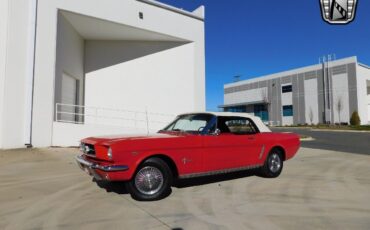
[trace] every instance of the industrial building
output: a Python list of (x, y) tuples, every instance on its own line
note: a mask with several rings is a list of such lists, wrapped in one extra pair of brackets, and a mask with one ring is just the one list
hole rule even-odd
[(226, 111), (244, 112), (256, 115), (260, 117), (267, 123), (274, 125), (286, 125), (309, 124), (328, 123), (332, 124), (339, 123), (349, 123), (351, 115), (354, 111), (358, 111), (362, 125), (370, 124), (370, 67), (358, 62), (356, 56), (347, 58), (336, 60), (296, 69), (236, 82), (224, 85), (224, 104), (220, 106)]
[(41, 147), (54, 146), (76, 146), (83, 137), (95, 135), (147, 132), (157, 129), (173, 118), (174, 114), (205, 109), (205, 80), (204, 7), (200, 6), (192, 12), (184, 10), (152, 0), (1, 0), (0, 5), (0, 148), (15, 148), (27, 146)]

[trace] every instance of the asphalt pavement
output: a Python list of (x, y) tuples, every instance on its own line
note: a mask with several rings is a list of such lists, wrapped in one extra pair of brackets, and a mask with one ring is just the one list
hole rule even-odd
[(78, 150), (58, 148), (56, 149), (33, 149), (0, 151), (0, 229), (9, 230), (61, 229), (66, 230), (84, 229), (89, 230), (102, 229), (137, 230), (236, 230), (251, 229), (255, 230), (276, 229), (292, 230), (319, 229), (337, 229), (366, 230), (370, 229), (370, 177), (370, 156), (312, 149), (301, 148), (294, 158), (285, 162), (283, 172), (278, 178), (270, 179), (258, 177), (249, 171), (205, 178), (188, 180), (178, 186), (172, 188), (172, 193), (165, 199), (153, 202), (140, 202), (133, 200), (124, 188), (123, 183), (96, 183), (77, 166), (74, 160)]
[(315, 129), (305, 128), (280, 128), (272, 127), (271, 130), (275, 132), (291, 132), (303, 135), (311, 136), (315, 140), (307, 141), (302, 141), (300, 146), (307, 148), (320, 149), (351, 153), (364, 154), (370, 155), (370, 132), (364, 132), (342, 131), (324, 131)]

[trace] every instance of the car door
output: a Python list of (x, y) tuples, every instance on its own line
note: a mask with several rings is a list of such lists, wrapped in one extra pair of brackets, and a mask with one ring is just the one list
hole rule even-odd
[(214, 134), (208, 134), (203, 137), (204, 153), (204, 157), (203, 159), (205, 171), (216, 171), (226, 169), (230, 169), (250, 166), (256, 163), (261, 148), (259, 134), (257, 129), (250, 119), (242, 117), (218, 117), (217, 124), (218, 135)]

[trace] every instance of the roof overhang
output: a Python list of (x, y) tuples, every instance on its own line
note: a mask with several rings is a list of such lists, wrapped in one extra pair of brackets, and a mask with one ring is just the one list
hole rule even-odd
[(359, 65), (365, 68), (370, 69), (370, 66), (367, 65), (362, 63), (358, 63)]
[(63, 10), (60, 10), (60, 12), (65, 18), (75, 29), (81, 36), (83, 38), (89, 40), (116, 40), (139, 41), (160, 41), (183, 42), (190, 42), (187, 40), (183, 39), (164, 34), (159, 33), (135, 27), (106, 20), (72, 12)]
[(227, 108), (241, 106), (253, 105), (258, 104), (268, 104), (268, 102), (264, 101), (255, 101), (251, 102), (246, 102), (240, 103), (230, 104), (220, 105), (217, 107), (222, 108)]
[(166, 4), (153, 0), (137, 0), (137, 1), (152, 5), (157, 7), (171, 11), (177, 13), (199, 20), (204, 21), (205, 15), (205, 11), (204, 6), (201, 6), (192, 12), (186, 11), (182, 9), (174, 7), (170, 5)]

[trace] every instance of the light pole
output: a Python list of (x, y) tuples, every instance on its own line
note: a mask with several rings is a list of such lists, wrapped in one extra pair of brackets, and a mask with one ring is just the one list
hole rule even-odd
[(234, 80), (234, 82), (236, 82), (240, 81), (240, 79), (242, 75), (238, 74), (240, 75), (237, 75), (233, 76)]

